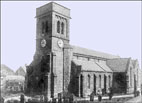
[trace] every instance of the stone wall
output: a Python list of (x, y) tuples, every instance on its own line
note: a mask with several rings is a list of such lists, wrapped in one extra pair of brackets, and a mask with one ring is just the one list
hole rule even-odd
[[(80, 87), (81, 89), (81, 74), (83, 77), (83, 97), (86, 97), (90, 95), (94, 90), (94, 84), (96, 87), (95, 92), (96, 93), (99, 88), (104, 89), (104, 78), (106, 75), (106, 90), (107, 92), (108, 88), (112, 86), (112, 73), (99, 72), (95, 71), (89, 72), (81, 71), (81, 66), (76, 65), (74, 62), (72, 62), (71, 67), (71, 73), (70, 92), (71, 90), (73, 94), (74, 93), (77, 96), (81, 96), (80, 91), (81, 91)], [(90, 77), (90, 84), (87, 83), (89, 83), (88, 80), (88, 74)], [(94, 79), (96, 76), (96, 85), (94, 83)], [(101, 76), (101, 81), (99, 79), (99, 76)], [(101, 83), (101, 87), (100, 87), (99, 83), (100, 85), (100, 81)], [(109, 81), (109, 77), (110, 75), (110, 79)], [(87, 86), (90, 85), (89, 87)]]
[[(99, 88), (104, 89), (104, 76), (106, 76), (106, 92), (110, 86), (111, 88), (112, 82), (112, 73), (97, 72), (83, 72), (80, 74), (82, 74), (84, 78), (83, 88), (84, 92), (83, 90), (84, 94), (83, 92), (84, 97), (86, 97), (90, 95), (94, 90), (94, 75), (96, 78), (96, 92), (94, 93), (97, 93), (97, 91)], [(90, 75), (90, 89), (88, 86), (88, 75)], [(111, 82), (109, 86), (109, 75), (111, 78), (110, 82)], [(99, 76), (101, 76), (101, 81), (99, 79)], [(100, 85), (100, 81), (101, 83), (101, 87), (100, 87), (99, 83)]]

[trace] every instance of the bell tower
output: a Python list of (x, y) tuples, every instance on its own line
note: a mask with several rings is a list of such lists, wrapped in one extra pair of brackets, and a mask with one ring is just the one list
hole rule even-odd
[[(51, 97), (56, 97), (58, 94), (59, 93), (68, 91), (68, 87), (70, 78), (71, 58), (70, 59), (71, 55), (70, 49), (71, 50), (69, 43), (69, 29), (70, 13), (70, 9), (67, 8), (54, 2), (51, 2), (47, 4), (40, 7), (36, 9), (36, 52), (34, 56), (34, 61), (42, 61), (40, 68), (43, 73), (41, 73), (42, 75), (46, 77), (46, 79), (43, 79), (46, 89), (45, 89), (49, 99)], [(37, 63), (35, 62), (34, 62), (35, 64)]]
[(54, 2), (51, 2), (47, 4), (40, 7), (36, 9), (37, 26), (36, 27), (36, 52), (39, 54), (45, 54), (50, 51), (53, 50), (60, 50), (61, 47), (62, 49), (64, 45), (68, 45), (69, 43), (69, 27), (70, 13), (70, 9), (67, 8)]

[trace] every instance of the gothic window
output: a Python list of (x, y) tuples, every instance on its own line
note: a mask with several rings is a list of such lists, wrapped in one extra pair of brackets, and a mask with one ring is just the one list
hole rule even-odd
[(126, 81), (129, 82), (129, 76), (126, 76)]
[(139, 85), (139, 78), (138, 67), (137, 69), (137, 75), (136, 73), (137, 77), (137, 85)]
[(101, 89), (101, 75), (99, 75), (99, 86)]
[(132, 86), (132, 68), (130, 68), (130, 86)]
[(109, 75), (109, 88), (111, 85), (111, 77)]
[(90, 75), (88, 75), (88, 88), (90, 88)]
[(45, 25), (43, 21), (42, 23), (42, 33), (44, 33), (45, 29)]
[(61, 26), (61, 34), (64, 34), (64, 23), (62, 21)]
[(46, 22), (45, 26), (46, 24), (45, 32), (47, 33), (49, 28), (48, 25), (48, 21), (46, 21)]
[(60, 33), (60, 21), (57, 21), (57, 33)]
[(83, 79), (84, 81), (83, 76), (81, 73), (80, 78), (80, 96), (83, 97), (83, 84), (84, 82)]

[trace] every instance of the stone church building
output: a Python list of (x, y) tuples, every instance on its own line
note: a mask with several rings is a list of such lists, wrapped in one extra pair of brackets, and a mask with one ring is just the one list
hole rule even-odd
[(119, 91), (115, 91), (118, 92), (133, 93), (134, 89), (140, 88), (140, 80), (138, 74), (138, 70), (140, 70), (138, 64), (137, 60), (131, 60), (131, 58), (121, 58), (118, 56), (113, 55), (95, 51), (86, 49), (81, 47), (73, 46), (69, 43), (70, 39), (70, 18), (71, 20), (70, 13), (70, 9), (67, 8), (54, 2), (51, 2), (47, 4), (40, 7), (36, 9), (36, 51), (32, 63), (27, 67), (26, 82), (26, 89), (28, 93), (41, 94), (46, 94), (48, 98), (58, 97), (58, 93), (67, 92), (72, 93), (76, 96), (81, 97), (86, 97), (91, 94), (92, 91), (96, 92), (99, 88), (103, 89), (105, 94), (108, 88), (114, 86), (114, 88), (119, 88)]

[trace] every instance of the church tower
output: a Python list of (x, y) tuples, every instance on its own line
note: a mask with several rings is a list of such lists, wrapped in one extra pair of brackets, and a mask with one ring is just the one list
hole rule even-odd
[[(51, 2), (47, 4), (36, 9), (36, 20), (37, 18), (36, 26), (36, 51), (35, 53), (33, 62), (30, 64), (29, 68), (29, 79), (34, 81), (35, 80), (37, 84), (37, 88), (43, 88), (38, 91), (41, 91), (41, 93), (46, 93), (48, 97), (48, 98), (55, 97), (60, 93), (63, 92), (67, 92), (70, 78), (70, 69), (71, 57), (69, 41), (69, 29), (70, 13), (70, 9), (67, 8), (63, 6), (53, 2)], [(36, 79), (32, 79), (31, 75), (35, 78)]]

